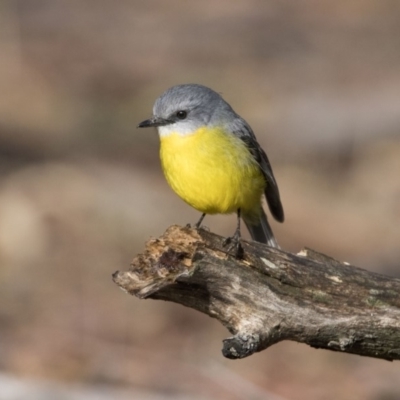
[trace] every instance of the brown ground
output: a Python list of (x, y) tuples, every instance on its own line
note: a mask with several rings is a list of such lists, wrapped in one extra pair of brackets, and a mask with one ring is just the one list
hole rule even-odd
[[(171, 192), (163, 178), (158, 161), (158, 138), (153, 131), (135, 130), (136, 124), (150, 115), (153, 102), (161, 92), (175, 83), (198, 82), (215, 88), (249, 121), (270, 157), (281, 191), (287, 218), (283, 225), (273, 225), (281, 246), (293, 252), (307, 246), (362, 267), (400, 277), (400, 2), (388, 0), (363, 0), (324, 2), (305, 0), (300, 2), (207, 0), (196, 2), (167, 1), (55, 0), (17, 1), (5, 0), (0, 9), (0, 371), (26, 379), (52, 380), (69, 384), (109, 385), (165, 398), (242, 399), (345, 399), (388, 400), (400, 398), (400, 364), (316, 350), (288, 341), (242, 361), (227, 361), (220, 355), (221, 341), (227, 333), (216, 321), (176, 305), (152, 301), (140, 301), (124, 294), (111, 282), (111, 272), (125, 268), (150, 236), (158, 236), (170, 225), (195, 221), (199, 216)], [(206, 224), (214, 231), (227, 235), (235, 228), (235, 217), (207, 217)]]

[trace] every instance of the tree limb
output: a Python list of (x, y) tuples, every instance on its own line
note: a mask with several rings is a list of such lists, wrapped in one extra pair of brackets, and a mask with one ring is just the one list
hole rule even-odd
[(223, 238), (202, 229), (198, 230), (172, 226), (159, 239), (152, 239), (147, 243), (144, 253), (137, 256), (133, 261), (129, 272), (114, 272), (112, 280), (125, 291), (140, 298), (150, 298), (171, 301), (196, 309), (218, 320), (234, 335), (223, 342), (223, 356), (230, 358), (243, 358), (283, 340), (291, 340), (304, 343), (316, 348), (321, 348), (390, 360), (400, 359), (400, 280), (374, 273), (342, 263), (322, 254), (307, 249), (296, 255), (253, 242), (242, 241), (245, 256), (240, 260), (229, 254), (223, 244)]

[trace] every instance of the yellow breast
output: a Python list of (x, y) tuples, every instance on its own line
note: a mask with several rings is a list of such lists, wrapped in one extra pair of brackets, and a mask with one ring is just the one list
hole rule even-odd
[(232, 135), (225, 134), (222, 129), (214, 128), (202, 128), (190, 135), (180, 135), (176, 132), (160, 138), (161, 143), (160, 154), (163, 170), (168, 182), (175, 192), (186, 202), (199, 211), (209, 214), (234, 212), (240, 207), (244, 213), (259, 214), (261, 199), (266, 183), (257, 163), (242, 140)]

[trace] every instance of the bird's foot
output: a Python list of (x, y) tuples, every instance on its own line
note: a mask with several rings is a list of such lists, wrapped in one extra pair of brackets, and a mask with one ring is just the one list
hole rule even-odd
[(197, 231), (200, 229), (204, 231), (210, 232), (210, 228), (204, 225), (200, 226), (197, 226), (197, 224), (193, 225), (190, 223), (188, 223), (184, 226), (188, 229), (195, 229)]
[(229, 237), (228, 237), (222, 242), (223, 247), (227, 247), (228, 252), (234, 251), (235, 253), (235, 257), (238, 259), (242, 259), (244, 255), (244, 250), (240, 242), (241, 238), (240, 231), (236, 231), (233, 236)]

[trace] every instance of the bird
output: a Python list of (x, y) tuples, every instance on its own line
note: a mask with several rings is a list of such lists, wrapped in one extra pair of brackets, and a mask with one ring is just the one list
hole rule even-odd
[(236, 113), (220, 94), (208, 87), (198, 84), (180, 84), (170, 88), (158, 97), (154, 104), (152, 117), (139, 123), (138, 128), (157, 127), (160, 143), (160, 157), (163, 172), (168, 183), (180, 198), (202, 214), (195, 226), (198, 230), (206, 214), (226, 214), (237, 213), (237, 225), (234, 234), (224, 242), (236, 245), (239, 253), (241, 236), (239, 220), (243, 220), (253, 240), (275, 248), (279, 247), (262, 205), (262, 199), (264, 195), (271, 214), (279, 222), (284, 222), (284, 212), (277, 183), (270, 163), (266, 154), (259, 144), (253, 131), (248, 123)]

